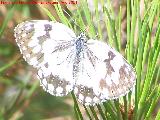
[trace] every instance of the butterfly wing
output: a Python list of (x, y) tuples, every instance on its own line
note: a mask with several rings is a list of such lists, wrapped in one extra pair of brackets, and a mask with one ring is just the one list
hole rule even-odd
[(71, 46), (72, 42), (72, 40), (76, 38), (76, 36), (72, 30), (66, 26), (60, 23), (46, 20), (30, 20), (32, 21), (27, 21), (20, 24), (15, 27), (15, 35), (16, 41), (19, 47), (24, 59), (26, 60), (28, 64), (32, 65), (34, 67), (38, 67), (43, 60), (43, 57), (45, 53), (51, 53), (54, 51), (61, 49), (63, 50), (63, 49)]
[(44, 20), (34, 20), (30, 21), (27, 21), (20, 24), (15, 28), (15, 35), (16, 41), (22, 54), (23, 54), (23, 58), (27, 61), (27, 63), (31, 65), (38, 70), (38, 77), (41, 81), (41, 84), (45, 90), (51, 94), (58, 96), (62, 96), (67, 94), (72, 90), (75, 83), (72, 76), (72, 66), (73, 68), (72, 62), (74, 55), (74, 48), (73, 44), (76, 37), (76, 36), (73, 31), (66, 26), (60, 23)]
[(90, 40), (86, 43), (88, 44), (86, 48), (83, 53), (83, 59), (79, 64), (79, 69), (78, 80), (76, 81), (76, 85), (74, 91), (80, 102), (87, 105), (93, 105), (97, 103), (102, 102), (108, 99), (113, 99), (118, 98), (125, 95), (134, 87), (135, 83), (136, 76), (134, 70), (130, 64), (123, 58), (123, 56), (105, 43), (95, 40)]

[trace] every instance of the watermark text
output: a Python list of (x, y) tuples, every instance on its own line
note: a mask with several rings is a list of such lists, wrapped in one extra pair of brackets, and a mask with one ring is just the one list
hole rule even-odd
[(33, 0), (31, 1), (18, 1), (14, 2), (10, 1), (0, 1), (0, 4), (77, 4), (78, 2), (73, 0), (69, 1), (37, 1)]

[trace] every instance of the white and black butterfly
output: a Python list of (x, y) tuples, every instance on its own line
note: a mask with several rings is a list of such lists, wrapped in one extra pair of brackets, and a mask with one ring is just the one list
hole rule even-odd
[(107, 100), (108, 99), (114, 99), (123, 96), (129, 92), (135, 85), (136, 75), (131, 65), (124, 59), (122, 55), (105, 43), (96, 40), (90, 39), (88, 41), (84, 33), (82, 33), (77, 37), (73, 31), (62, 23), (44, 20), (33, 20), (20, 23), (15, 29), (15, 35), (16, 41), (19, 47), (24, 59), (32, 66), (38, 70), (37, 75), (40, 80), (41, 85), (43, 86), (44, 90), (55, 96), (64, 96), (73, 90), (80, 103), (87, 105), (93, 105)]

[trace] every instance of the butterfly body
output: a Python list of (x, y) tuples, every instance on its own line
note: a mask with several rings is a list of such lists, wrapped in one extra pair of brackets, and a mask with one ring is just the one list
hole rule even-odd
[(97, 103), (100, 103), (109, 99), (115, 99), (125, 95), (134, 88), (135, 84), (136, 76), (134, 70), (130, 64), (124, 59), (122, 55), (105, 43), (100, 41), (91, 39), (88, 40), (83, 32), (77, 38), (73, 31), (69, 28), (61, 23), (44, 20), (35, 20), (31, 21), (27, 21), (20, 24), (15, 28), (15, 35), (16, 41), (19, 47), (24, 59), (32, 66), (37, 69), (37, 76), (39, 80), (40, 78), (40, 83), (44, 90), (55, 96), (64, 96), (73, 91), (78, 99), (82, 104), (89, 105), (93, 105)]
[(87, 43), (86, 38), (85, 36), (82, 32), (77, 38), (75, 42), (76, 48), (76, 57), (80, 56), (80, 53), (84, 50), (86, 46), (86, 41)]

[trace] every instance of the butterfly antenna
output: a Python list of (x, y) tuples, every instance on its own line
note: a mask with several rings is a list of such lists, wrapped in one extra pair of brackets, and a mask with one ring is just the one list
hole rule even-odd
[(84, 30), (82, 30), (76, 22), (67, 11), (63, 9), (63, 10), (70, 18), (79, 29), (84, 32)]

